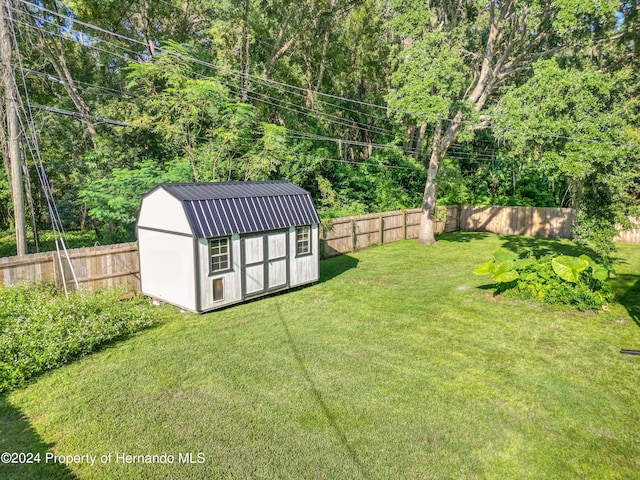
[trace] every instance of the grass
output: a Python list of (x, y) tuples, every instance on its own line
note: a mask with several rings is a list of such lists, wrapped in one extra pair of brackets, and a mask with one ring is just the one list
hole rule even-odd
[[(65, 239), (67, 248), (75, 248), (90, 247), (96, 245), (97, 240), (95, 231), (90, 229), (82, 231), (69, 231), (65, 232)], [(15, 235), (13, 231), (0, 231), (0, 257), (16, 256), (16, 250)], [(52, 251), (56, 249), (54, 233), (52, 230), (39, 230), (40, 252)], [(30, 231), (27, 236), (27, 244), (28, 253), (36, 253), (33, 237)]]
[[(640, 245), (622, 245), (615, 288), (619, 300), (608, 311), (594, 314), (494, 297), (484, 286), (487, 278), (471, 275), (472, 269), (491, 258), (492, 251), (501, 247), (523, 252), (550, 249), (577, 254), (570, 242), (469, 233), (444, 234), (434, 247), (420, 247), (413, 241), (400, 242), (322, 261), (320, 284), (199, 316), (164, 307), (157, 310), (161, 325), (41, 377), (24, 388), (0, 398), (0, 451), (49, 452), (65, 455), (113, 455), (110, 463), (60, 465), (8, 466), (6, 478), (158, 478), (325, 478), (329, 479), (524, 478), (636, 478), (640, 467), (640, 400), (638, 393), (640, 358), (619, 354), (621, 348), (640, 348)], [(115, 463), (115, 454), (175, 455), (175, 464)], [(178, 454), (187, 452), (204, 454), (204, 463), (178, 463)]]

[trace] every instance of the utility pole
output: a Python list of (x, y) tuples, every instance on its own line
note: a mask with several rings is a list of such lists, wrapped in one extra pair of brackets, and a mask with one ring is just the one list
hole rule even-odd
[(14, 215), (14, 219), (17, 255), (21, 256), (27, 253), (23, 183), (19, 137), (20, 135), (17, 104), (17, 97), (18, 93), (14, 82), (12, 62), (12, 44), (9, 21), (11, 0), (1, 0), (0, 19), (0, 56), (2, 67), (2, 76), (5, 98), (6, 120), (8, 131), (7, 141), (11, 178), (10, 177)]

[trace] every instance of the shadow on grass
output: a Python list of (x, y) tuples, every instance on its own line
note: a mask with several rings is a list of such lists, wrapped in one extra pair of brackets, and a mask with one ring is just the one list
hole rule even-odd
[(291, 350), (300, 370), (309, 386), (314, 399), (320, 408), (334, 433), (337, 440), (344, 448), (347, 455), (359, 471), (363, 478), (369, 478), (363, 464), (358, 458), (356, 451), (350, 444), (345, 434), (339, 425), (334, 414), (325, 401), (322, 393), (318, 387), (306, 366), (304, 358), (297, 346), (293, 338), (278, 304), (277, 308), (278, 316), (286, 336), (286, 340)]
[(336, 277), (349, 270), (357, 267), (359, 260), (347, 254), (336, 256), (320, 261), (320, 276), (319, 283), (323, 283)]
[(76, 478), (64, 464), (59, 463), (47, 462), (45, 457), (47, 452), (51, 452), (53, 445), (45, 443), (33, 429), (27, 419), (19, 409), (10, 404), (5, 395), (0, 395), (0, 452), (21, 453), (35, 456), (39, 454), (39, 462), (29, 463), (3, 463), (0, 467), (0, 475), (2, 479), (19, 480), (44, 479), (53, 480), (72, 479)]
[(486, 238), (490, 235), (485, 232), (474, 232), (456, 231), (454, 232), (450, 232), (438, 235), (436, 235), (436, 240), (439, 242), (448, 242), (465, 243), (469, 243), (476, 240), (481, 240)]
[[(617, 302), (624, 306), (635, 323), (640, 327), (640, 276), (629, 274), (621, 274), (623, 275), (618, 275), (613, 279), (612, 284)], [(640, 348), (639, 346), (632, 348)]]
[(522, 257), (526, 257), (530, 254), (538, 258), (547, 255), (565, 255), (578, 256), (585, 254), (597, 260), (598, 256), (591, 248), (573, 243), (567, 243), (567, 239), (555, 239), (506, 235), (498, 235), (499, 239), (503, 242), (502, 247)]

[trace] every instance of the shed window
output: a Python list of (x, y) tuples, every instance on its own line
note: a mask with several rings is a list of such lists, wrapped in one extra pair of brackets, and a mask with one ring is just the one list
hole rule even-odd
[(224, 238), (210, 239), (211, 268), (211, 272), (218, 272), (228, 270), (230, 269), (230, 260), (229, 237)]
[(310, 227), (308, 226), (296, 227), (296, 254), (299, 255), (309, 254), (311, 252), (310, 235)]

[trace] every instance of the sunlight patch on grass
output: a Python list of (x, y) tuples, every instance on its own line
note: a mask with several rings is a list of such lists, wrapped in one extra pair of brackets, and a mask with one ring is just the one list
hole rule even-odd
[[(321, 283), (204, 315), (182, 314), (170, 306), (155, 310), (163, 324), (45, 376), (6, 398), (12, 409), (24, 416), (43, 447), (64, 454), (123, 452), (143, 454), (205, 452), (206, 463), (189, 465), (73, 465), (68, 468), (79, 478), (381, 478), (632, 478), (640, 468), (640, 399), (637, 394), (639, 359), (619, 354), (620, 348), (640, 347), (640, 330), (631, 312), (637, 303), (640, 274), (640, 246), (622, 245), (615, 288), (620, 300), (608, 312), (586, 313), (497, 297), (481, 287), (486, 280), (470, 272), (496, 249), (516, 245), (516, 239), (486, 234), (444, 235), (436, 245), (426, 248), (408, 240), (321, 262)], [(518, 248), (573, 248), (569, 241), (517, 240)]]

